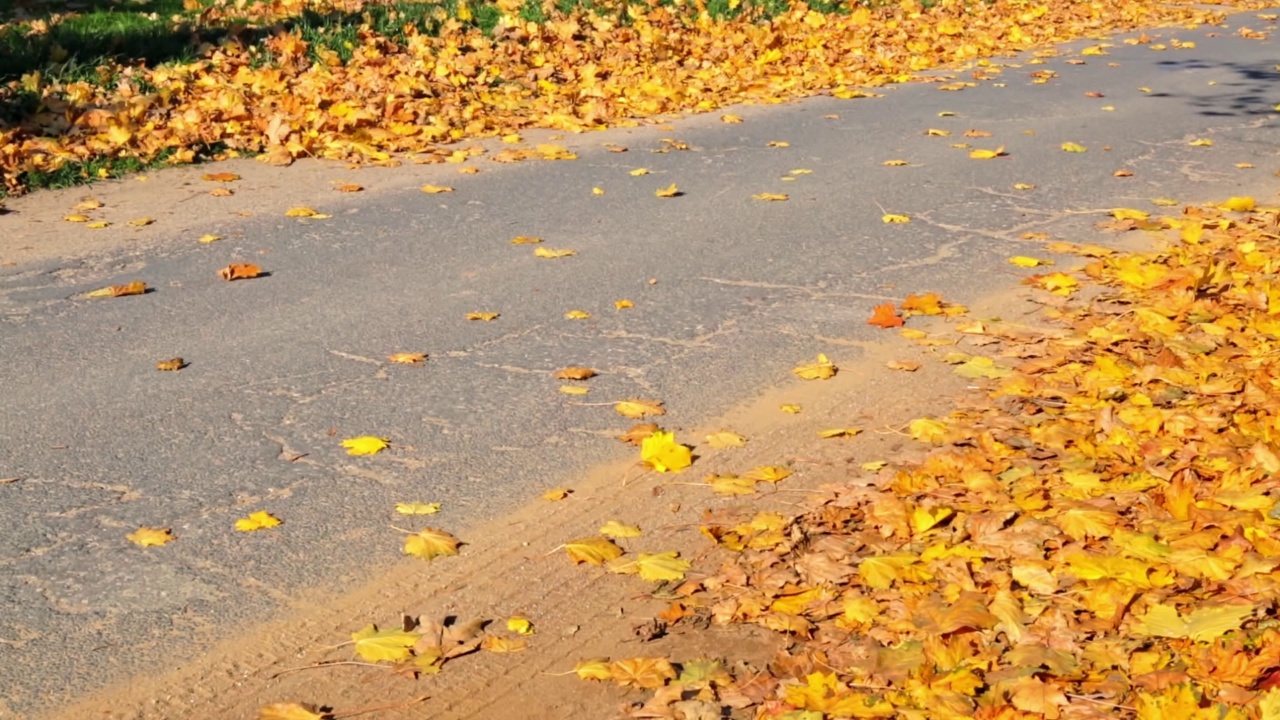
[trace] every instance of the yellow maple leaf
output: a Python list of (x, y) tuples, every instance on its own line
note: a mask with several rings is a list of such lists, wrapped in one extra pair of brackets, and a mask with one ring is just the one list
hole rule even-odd
[(342, 447), (347, 448), (347, 454), (355, 456), (368, 455), (376, 454), (389, 446), (389, 441), (384, 438), (373, 436), (360, 436), (358, 437), (346, 439), (342, 441)]
[(910, 222), (910, 216), (899, 214), (884, 214), (882, 217), (882, 222), (889, 224), (902, 224)]
[(395, 507), (396, 512), (403, 515), (428, 515), (438, 513), (441, 508), (441, 503), (407, 502), (409, 503), (397, 503)]
[(639, 176), (648, 175), (650, 171), (646, 168), (637, 168), (630, 171), (629, 175), (638, 177)]
[(744, 436), (730, 431), (721, 431), (706, 436), (706, 441), (713, 449), (725, 449), (733, 447), (742, 447), (746, 444), (747, 440)]
[(1247, 196), (1232, 197), (1218, 206), (1224, 210), (1239, 212), (1249, 212), (1255, 209), (1256, 203), (1254, 198)]
[(712, 489), (717, 494), (734, 496), (739, 495), (748, 495), (756, 493), (756, 480), (750, 478), (729, 474), (722, 475), (714, 474), (707, 477), (705, 481)]
[(669, 661), (664, 658), (634, 658), (612, 662), (609, 667), (610, 676), (617, 684), (623, 687), (634, 687), (642, 689), (656, 689), (665, 686), (667, 682), (676, 678), (676, 673)]
[(616, 520), (610, 520), (600, 527), (598, 531), (602, 535), (612, 538), (630, 538), (639, 537), (643, 534), (640, 528), (636, 526), (624, 524)]
[(572, 310), (565, 313), (565, 319), (587, 319), (591, 317), (591, 313), (581, 310)]
[(354, 633), (351, 636), (356, 653), (367, 662), (399, 661), (406, 660), (412, 656), (411, 649), (421, 638), (420, 634), (397, 629), (378, 630), (376, 625), (371, 624)]
[(1026, 191), (1036, 189), (1036, 185), (1032, 184), (1024, 183), (1016, 183), (1012, 186), (1014, 190)]
[(1018, 267), (1029, 268), (1045, 265), (1052, 265), (1053, 261), (1043, 260), (1027, 256), (1013, 256), (1008, 258), (1008, 262)]
[(437, 529), (427, 528), (416, 533), (408, 535), (405, 539), (402, 553), (428, 560), (441, 556), (451, 556), (456, 555), (460, 540), (448, 533)]
[(743, 122), (743, 118), (735, 114), (726, 114), (721, 116), (720, 120), (724, 123), (729, 124), (739, 124)]
[(474, 321), (482, 321), (487, 322), (492, 321), (500, 317), (500, 313), (494, 312), (470, 312), (465, 315), (467, 320)]
[(592, 536), (563, 544), (563, 547), (571, 560), (576, 564), (588, 564), (596, 566), (601, 566), (606, 562), (623, 555), (622, 549), (606, 537)]
[(789, 467), (774, 465), (762, 465), (754, 468), (744, 473), (742, 477), (755, 481), (776, 483), (789, 477), (794, 473)]
[(789, 199), (788, 194), (776, 193), (760, 193), (752, 196), (753, 199), (765, 201), (785, 201)]
[(829, 360), (825, 354), (819, 354), (815, 363), (806, 364), (793, 368), (792, 372), (802, 379), (809, 380), (823, 380), (831, 378), (838, 372), (838, 368)]
[(142, 527), (132, 533), (127, 534), (126, 538), (132, 542), (142, 547), (162, 546), (176, 539), (169, 528), (146, 527)]
[(1212, 605), (1200, 607), (1183, 616), (1172, 606), (1155, 603), (1148, 608), (1145, 614), (1136, 617), (1135, 629), (1145, 635), (1170, 638), (1188, 638), (1198, 641), (1212, 641), (1230, 631), (1238, 629), (1245, 619), (1254, 614), (1254, 605)]
[(847, 428), (835, 428), (822, 430), (818, 431), (818, 436), (824, 439), (828, 439), (840, 437), (854, 437), (863, 431), (859, 428), (845, 427)]
[(620, 401), (614, 404), (615, 411), (622, 416), (634, 419), (639, 419), (649, 415), (660, 416), (666, 413), (662, 402), (642, 399), (629, 399), (631, 400)]
[(1118, 208), (1111, 211), (1112, 216), (1118, 220), (1145, 220), (1149, 218), (1150, 214), (1141, 210), (1125, 208)]
[(782, 404), (779, 408), (782, 412), (790, 414), (799, 414), (802, 410), (802, 406), (797, 404)]
[(580, 661), (574, 665), (573, 671), (580, 679), (587, 680), (599, 680), (597, 681), (610, 680), (613, 678), (611, 664), (608, 658), (596, 658)]
[(676, 442), (672, 432), (656, 431), (643, 440), (641, 446), (641, 461), (658, 472), (679, 472), (690, 466), (692, 462), (692, 454), (690, 448)]
[(206, 244), (216, 242), (222, 239), (220, 236), (213, 234), (206, 234), (197, 239), (198, 242)]
[(668, 198), (675, 197), (681, 194), (676, 185), (673, 183), (665, 188), (659, 189), (655, 191), (655, 195), (660, 198)]
[(599, 187), (592, 187), (592, 194), (597, 196), (604, 195), (605, 191)]
[(908, 431), (913, 439), (938, 445), (947, 434), (947, 426), (944, 422), (931, 418), (919, 418), (909, 422)]
[(568, 257), (576, 255), (576, 251), (571, 249), (562, 249), (554, 250), (543, 247), (537, 247), (533, 253), (535, 257), (551, 259), (555, 259)]
[(631, 300), (625, 299), (615, 300), (615, 308), (619, 310), (624, 309), (633, 308), (634, 304)]
[(236, 520), (234, 526), (237, 531), (248, 532), (279, 526), (282, 521), (266, 511), (255, 511), (247, 517)]
[(513, 639), (494, 636), (486, 636), (480, 644), (480, 648), (486, 651), (501, 654), (520, 652), (528, 649), (528, 644), (526, 638), (519, 638)]
[(993, 150), (985, 149), (975, 149), (970, 151), (969, 156), (972, 159), (991, 159), (1003, 156), (1007, 154), (1005, 151), (1003, 145)]
[(680, 559), (677, 550), (658, 553), (640, 553), (635, 560), (627, 560), (621, 557), (609, 562), (608, 569), (613, 572), (623, 574), (639, 574), (642, 579), (653, 582), (672, 581), (678, 581), (683, 580), (690, 566), (690, 562)]

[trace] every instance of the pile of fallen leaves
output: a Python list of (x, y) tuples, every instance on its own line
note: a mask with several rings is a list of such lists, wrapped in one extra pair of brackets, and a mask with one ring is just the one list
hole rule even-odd
[[(0, 105), (32, 109), (0, 124), (0, 169), (7, 192), (22, 192), (29, 174), (54, 172), (68, 163), (122, 159), (187, 163), (204, 154), (262, 153), (263, 159), (284, 165), (301, 156), (390, 163), (397, 152), (431, 152), (441, 143), (535, 127), (579, 131), (676, 111), (704, 111), (739, 101), (769, 102), (830, 90), (838, 97), (865, 96), (857, 88), (884, 84), (923, 69), (1139, 25), (1216, 22), (1223, 16), (1188, 3), (1111, 0), (1107, 2), (999, 0), (978, 4), (944, 0), (926, 9), (918, 0), (824, 15), (799, 2), (770, 20), (748, 11), (724, 20), (713, 19), (703, 3), (609, 0), (566, 14), (547, 1), (543, 23), (520, 20), (521, 0), (494, 0), (500, 19), (490, 32), (481, 31), (465, 1), (450, 16), (441, 8), (429, 27), (405, 23), (402, 40), (380, 34), (366, 21), (336, 48), (308, 43), (299, 31), (280, 30), (261, 42), (242, 27), (216, 46), (206, 46), (199, 62), (151, 67), (121, 64), (98, 67), (99, 82), (52, 80), (35, 71), (0, 89)], [(270, 3), (219, 3), (201, 13), (194, 28), (227, 28), (229, 23), (278, 21), (306, 12), (359, 18), (363, 0), (282, 0)]]
[(1158, 218), (1133, 210), (1106, 224), (1115, 230), (1163, 230), (1179, 236), (1175, 246), (1158, 252), (1122, 255), (1098, 246), (1077, 246), (1088, 279), (1044, 294), (1051, 326), (1039, 330), (993, 322), (956, 325), (991, 352), (978, 375), (993, 378), (990, 393), (946, 418), (920, 418), (906, 432), (937, 447), (921, 463), (847, 479), (819, 506), (798, 518), (769, 513), (702, 528), (727, 556), (719, 571), (683, 582), (663, 620), (756, 624), (787, 636), (787, 645), (766, 668), (733, 672), (720, 665), (687, 671), (655, 657), (642, 675), (595, 660), (579, 665), (580, 676), (657, 690), (632, 717), (705, 718), (742, 717), (820, 720), (827, 718), (1096, 718), (1277, 720), (1280, 716), (1280, 455), (1280, 217), (1275, 209), (1255, 210), (1249, 198), (1234, 198), (1221, 209), (1188, 207), (1181, 216)]

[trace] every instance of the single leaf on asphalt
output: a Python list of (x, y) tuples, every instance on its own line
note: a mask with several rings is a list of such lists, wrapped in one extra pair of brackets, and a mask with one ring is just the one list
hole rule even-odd
[(152, 224), (156, 221), (148, 216), (131, 220), (127, 222), (127, 225), (135, 227), (144, 227)]
[(722, 431), (705, 436), (707, 442), (713, 449), (725, 449), (733, 447), (741, 447), (745, 445), (747, 440), (744, 436), (730, 431)]
[(570, 249), (562, 249), (554, 250), (543, 247), (539, 247), (534, 250), (534, 256), (541, 258), (554, 259), (563, 258), (575, 255), (577, 251)]
[(644, 399), (630, 399), (615, 403), (614, 408), (617, 413), (627, 418), (639, 419), (649, 415), (660, 416), (666, 413), (662, 402)]
[(147, 285), (141, 281), (133, 281), (129, 283), (121, 285), (115, 285), (103, 288), (87, 293), (86, 297), (92, 298), (109, 297), (118, 297), (145, 294), (148, 289)]
[(98, 221), (94, 222), (86, 223), (85, 227), (91, 229), (102, 229), (110, 227), (111, 223), (104, 221)]
[(579, 310), (572, 310), (565, 313), (565, 319), (589, 319), (591, 316), (590, 312)]
[(1145, 220), (1149, 218), (1150, 214), (1141, 210), (1126, 208), (1118, 208), (1111, 211), (1112, 216), (1117, 220)]
[(342, 447), (346, 448), (348, 455), (358, 456), (375, 454), (389, 446), (389, 441), (385, 438), (373, 436), (362, 436), (343, 440)]
[(398, 364), (415, 365), (421, 364), (428, 358), (425, 353), (400, 352), (392, 354), (387, 357), (387, 361)]
[(892, 303), (884, 303), (874, 307), (872, 315), (866, 322), (870, 325), (886, 329), (902, 326), (905, 321), (897, 312)]
[(442, 186), (430, 184), (425, 184), (420, 189), (423, 193), (430, 194), (452, 193), (454, 189), (448, 186)]
[(187, 365), (181, 356), (169, 359), (156, 363), (156, 369), (162, 371), (177, 371), (186, 367)]
[(790, 143), (786, 141), (771, 141), (767, 143), (767, 147), (782, 148), (790, 147)]
[(637, 168), (629, 172), (629, 175), (634, 176), (641, 176), (648, 175), (650, 171), (646, 168)]
[(636, 560), (630, 560), (620, 557), (608, 563), (608, 569), (612, 572), (623, 574), (639, 574), (642, 579), (654, 582), (683, 580), (691, 564), (687, 561), (680, 559), (677, 550), (653, 554), (641, 552)]
[(1210, 147), (1214, 145), (1214, 141), (1210, 139), (1204, 138), (1196, 139), (1189, 142), (1189, 145), (1195, 147)]
[(580, 679), (587, 680), (609, 680), (613, 678), (611, 664), (607, 658), (597, 658), (580, 661), (574, 665), (573, 671), (577, 674)]
[(206, 181), (219, 182), (233, 182), (241, 179), (240, 176), (234, 173), (226, 172), (217, 172), (215, 173), (208, 173), (203, 175), (202, 179)]
[(673, 433), (657, 431), (643, 440), (641, 444), (641, 461), (658, 472), (679, 472), (689, 467), (692, 462), (692, 454), (690, 448), (675, 441)]
[(1037, 186), (1033, 184), (1023, 183), (1016, 183), (1012, 186), (1014, 190), (1025, 191), (1034, 190)]
[(1049, 260), (1043, 260), (1027, 256), (1014, 256), (1007, 259), (1009, 263), (1019, 267), (1030, 268), (1045, 265), (1051, 265), (1054, 263)]
[(888, 224), (902, 224), (910, 222), (909, 216), (900, 214), (884, 214), (882, 217), (882, 222)]
[(590, 388), (583, 386), (563, 385), (558, 388), (558, 392), (569, 395), (586, 395), (590, 392)]
[(1075, 153), (1082, 153), (1087, 152), (1087, 148), (1079, 144), (1072, 142), (1066, 142), (1061, 145), (1061, 149), (1066, 152)]
[(511, 244), (538, 244), (543, 242), (542, 238), (538, 237), (522, 236), (518, 236), (510, 240)]
[(887, 362), (886, 366), (890, 369), (908, 372), (915, 372), (921, 368), (921, 363), (914, 361), (908, 361), (895, 360)]
[(293, 218), (312, 218), (316, 217), (320, 214), (313, 208), (305, 206), (296, 206), (286, 211), (285, 216)]
[(601, 566), (606, 562), (622, 555), (624, 550), (605, 537), (599, 536), (592, 536), (563, 544), (564, 549), (571, 560), (576, 564), (584, 563), (596, 566)]
[(466, 319), (472, 321), (480, 321), (487, 322), (492, 321), (500, 317), (500, 313), (494, 312), (470, 312), (466, 314)]
[(356, 653), (367, 662), (402, 661), (412, 657), (411, 648), (422, 638), (420, 634), (397, 629), (378, 630), (376, 626), (371, 624), (351, 635)]
[(881, 163), (883, 166), (894, 167), (899, 167), (908, 165), (908, 161), (900, 159), (890, 159), (892, 160), (887, 160)]
[(563, 146), (552, 144), (537, 144), (534, 150), (546, 160), (573, 160), (578, 158), (578, 156)]
[(799, 414), (802, 410), (802, 406), (797, 404), (783, 404), (778, 408), (783, 412), (789, 414)]
[(925, 131), (925, 135), (933, 137), (946, 137), (951, 135), (951, 131), (944, 129), (931, 128)]
[(409, 503), (397, 503), (395, 507), (396, 512), (403, 515), (428, 515), (438, 513), (441, 508), (441, 503), (407, 502)]
[(789, 199), (788, 194), (776, 193), (762, 193), (753, 195), (753, 199), (765, 201), (785, 201)]
[(162, 546), (176, 539), (169, 528), (142, 527), (134, 532), (126, 535), (126, 538), (132, 542), (142, 547)]
[(222, 239), (221, 236), (216, 235), (212, 234), (206, 234), (197, 239), (197, 241), (203, 244), (207, 244), (211, 243), (216, 242)]
[(78, 211), (89, 211), (101, 208), (105, 205), (102, 201), (94, 199), (86, 199), (75, 205), (74, 209)]
[(258, 720), (331, 720), (332, 714), (318, 712), (315, 706), (301, 703), (275, 703), (259, 708)]
[(554, 373), (553, 377), (557, 379), (566, 380), (586, 380), (596, 376), (598, 374), (594, 369), (578, 366), (569, 366)]
[(457, 555), (457, 549), (460, 543), (458, 539), (450, 534), (440, 530), (427, 528), (405, 537), (403, 553), (428, 560), (441, 556), (450, 556)]
[(335, 185), (334, 189), (339, 192), (350, 193), (360, 192), (364, 190), (364, 186), (354, 183), (343, 183)]
[(604, 195), (605, 191), (599, 187), (592, 187), (592, 194), (598, 196)]
[(643, 534), (640, 528), (636, 526), (624, 524), (616, 520), (609, 520), (597, 530), (603, 535), (610, 538), (630, 538), (639, 537)]
[(655, 689), (663, 687), (669, 681), (675, 678), (676, 674), (672, 665), (664, 658), (631, 658), (610, 663), (610, 676), (619, 685), (623, 687), (633, 687), (643, 689)]
[(1003, 146), (994, 149), (974, 149), (970, 151), (969, 156), (972, 159), (991, 159), (1007, 155)]
[(231, 281), (257, 278), (263, 273), (259, 266), (248, 263), (234, 263), (225, 267), (218, 271), (218, 275), (226, 281)]
[(274, 527), (280, 525), (282, 521), (276, 517), (265, 511), (255, 511), (248, 516), (235, 521), (234, 526), (237, 531), (248, 532)]
[(823, 380), (831, 378), (838, 372), (838, 368), (828, 359), (826, 355), (820, 353), (817, 357), (816, 362), (799, 366), (792, 369), (792, 373), (805, 380)]
[(625, 299), (616, 300), (614, 304), (616, 309), (620, 310), (624, 309), (633, 308), (634, 304), (631, 300)]
[(673, 183), (666, 188), (659, 189), (655, 191), (655, 195), (660, 198), (668, 198), (675, 197), (681, 194), (676, 185)]

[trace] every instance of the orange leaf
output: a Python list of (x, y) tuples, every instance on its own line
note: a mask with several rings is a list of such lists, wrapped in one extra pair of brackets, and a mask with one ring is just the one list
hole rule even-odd
[(872, 316), (867, 320), (867, 324), (887, 329), (902, 326), (904, 322), (903, 318), (896, 313), (893, 303), (884, 303), (874, 308)]
[(222, 269), (218, 272), (219, 276), (228, 281), (257, 278), (262, 274), (261, 268), (256, 265), (247, 263), (233, 263)]

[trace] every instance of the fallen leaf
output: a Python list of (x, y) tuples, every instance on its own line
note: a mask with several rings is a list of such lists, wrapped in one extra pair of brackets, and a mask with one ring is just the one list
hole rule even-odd
[(816, 362), (799, 366), (792, 369), (792, 373), (805, 380), (823, 380), (831, 378), (838, 372), (838, 368), (829, 360), (825, 354), (818, 354)]
[(1134, 172), (1124, 169), (1120, 169), (1113, 172), (1112, 174), (1114, 177), (1125, 178), (1134, 176)]
[(441, 503), (407, 502), (409, 503), (397, 503), (395, 507), (396, 512), (403, 515), (429, 515), (438, 513), (441, 508)]
[(785, 479), (791, 476), (794, 472), (789, 468), (784, 466), (772, 465), (757, 466), (743, 474), (744, 478), (754, 481), (775, 483)]
[(389, 441), (384, 438), (373, 436), (362, 436), (343, 440), (342, 447), (347, 448), (347, 455), (358, 456), (376, 454), (389, 446)]
[(767, 143), (767, 147), (782, 148), (790, 147), (790, 143), (785, 141), (771, 141)]
[(1012, 187), (1016, 190), (1025, 191), (1034, 190), (1037, 186), (1033, 184), (1023, 183), (1015, 183)]
[(121, 285), (115, 285), (93, 291), (86, 294), (87, 298), (114, 297), (119, 297), (145, 294), (148, 289), (147, 285), (141, 281), (133, 281), (129, 283)]
[(234, 193), (231, 189), (223, 187), (218, 187), (210, 191), (208, 195), (215, 197), (228, 197), (234, 195)]
[(586, 395), (590, 393), (590, 388), (582, 386), (563, 385), (557, 389), (561, 393), (571, 395)]
[(942, 137), (951, 136), (951, 131), (943, 129), (930, 128), (924, 133), (929, 136)]
[(802, 410), (802, 406), (797, 404), (782, 404), (779, 409), (783, 412), (790, 414), (799, 414)]
[(882, 222), (889, 224), (901, 224), (910, 222), (909, 216), (898, 214), (886, 214), (882, 216)]
[(609, 520), (597, 530), (600, 534), (610, 538), (633, 538), (642, 536), (643, 534), (640, 528), (632, 525), (627, 525), (615, 520)]
[(743, 118), (735, 114), (726, 114), (721, 116), (720, 120), (724, 123), (729, 124), (739, 124), (743, 122)]
[(1254, 198), (1247, 196), (1242, 196), (1238, 197), (1232, 197), (1217, 207), (1224, 210), (1239, 212), (1252, 212), (1256, 207), (1256, 203)]
[(226, 172), (217, 172), (215, 173), (208, 173), (203, 175), (202, 179), (206, 181), (219, 182), (227, 183), (228, 182), (233, 182), (241, 179), (240, 176), (234, 173)]
[(589, 312), (578, 310), (572, 310), (565, 313), (565, 318), (573, 320), (584, 319), (588, 319), (592, 316)]
[(237, 531), (244, 532), (250, 532), (268, 528), (275, 527), (281, 524), (281, 520), (266, 511), (256, 511), (245, 517), (235, 521), (234, 526)]
[(676, 185), (673, 183), (666, 188), (656, 190), (655, 195), (660, 198), (668, 198), (675, 197), (681, 194)]
[(574, 564), (588, 564), (596, 566), (603, 566), (605, 562), (623, 555), (623, 550), (607, 538), (600, 536), (592, 536), (564, 544), (564, 548), (569, 557)]
[(646, 168), (637, 168), (629, 172), (629, 175), (637, 177), (647, 175), (651, 172)]
[(1009, 263), (1019, 267), (1030, 268), (1046, 265), (1053, 265), (1052, 261), (1039, 259), (1027, 256), (1014, 256), (1007, 259)]
[(534, 256), (539, 258), (556, 259), (576, 255), (576, 250), (564, 249), (553, 250), (543, 247), (539, 247), (534, 250)]
[(637, 447), (641, 445), (644, 439), (650, 436), (661, 428), (655, 423), (638, 423), (630, 428), (626, 433), (616, 436), (618, 440)]
[(632, 658), (611, 663), (609, 667), (610, 671), (610, 676), (620, 687), (632, 687), (644, 689), (655, 689), (663, 687), (669, 681), (676, 677), (676, 673), (670, 662), (663, 658)]
[(914, 372), (920, 369), (921, 363), (914, 361), (904, 361), (894, 360), (887, 363), (887, 367), (891, 369), (909, 372)]
[(1209, 147), (1214, 145), (1213, 140), (1209, 139), (1202, 138), (1200, 139), (1195, 139), (1189, 142), (1189, 145), (1195, 147)]
[(412, 655), (411, 649), (421, 638), (420, 634), (398, 629), (377, 630), (376, 625), (370, 624), (351, 635), (355, 652), (366, 662), (394, 662), (409, 659)]
[(908, 161), (899, 159), (890, 159), (892, 160), (887, 160), (881, 163), (884, 166), (895, 167), (899, 167), (908, 165)]
[(867, 324), (886, 329), (897, 327), (904, 325), (904, 320), (897, 312), (892, 303), (884, 303), (874, 307), (872, 315), (867, 321)]
[(638, 574), (642, 579), (653, 582), (671, 582), (683, 580), (691, 564), (687, 561), (680, 559), (677, 550), (659, 553), (640, 553), (635, 560), (628, 560), (620, 557), (608, 563), (608, 569), (612, 572), (623, 574)]
[(187, 363), (180, 357), (176, 357), (168, 360), (161, 361), (156, 364), (156, 369), (162, 371), (177, 371), (186, 367)]
[(286, 211), (285, 216), (293, 218), (308, 218), (317, 216), (319, 213), (313, 208), (305, 206), (296, 206)]
[(599, 187), (592, 187), (592, 194), (597, 196), (604, 195), (605, 191)]
[(136, 227), (144, 227), (152, 224), (156, 221), (148, 216), (131, 220), (127, 222), (128, 225)]
[(649, 415), (659, 416), (666, 414), (666, 410), (662, 407), (663, 402), (643, 399), (631, 399), (615, 403), (614, 408), (617, 413), (627, 418), (639, 419)]
[(332, 720), (332, 714), (318, 712), (316, 707), (312, 705), (296, 703), (275, 703), (264, 706), (259, 709), (258, 720)]
[(607, 658), (597, 658), (577, 662), (572, 671), (577, 674), (580, 679), (587, 680), (599, 680), (597, 681), (610, 680), (613, 678), (611, 665)]
[(554, 502), (566, 499), (572, 492), (570, 489), (560, 487), (544, 492), (541, 497), (545, 500)]
[(470, 312), (465, 315), (467, 320), (474, 321), (482, 321), (487, 322), (492, 321), (500, 317), (500, 313), (494, 312)]
[(231, 281), (258, 278), (262, 273), (261, 268), (257, 265), (246, 263), (233, 263), (218, 271), (218, 275), (226, 281)]
[(712, 475), (706, 478), (706, 483), (711, 486), (712, 490), (718, 494), (730, 496), (750, 495), (756, 493), (756, 480), (729, 474), (727, 475)]
[(1079, 144), (1072, 142), (1066, 142), (1061, 145), (1061, 149), (1066, 152), (1075, 153), (1082, 153), (1087, 152), (1087, 148)]
[(211, 234), (207, 234), (200, 236), (197, 241), (201, 243), (207, 244), (219, 241), (223, 238), (217, 235)]
[(557, 379), (568, 380), (586, 380), (596, 376), (598, 374), (594, 369), (578, 366), (569, 366), (554, 373), (553, 377)]
[(513, 244), (535, 244), (542, 243), (543, 239), (539, 237), (522, 236), (518, 236), (509, 241)]
[(142, 527), (134, 532), (126, 535), (126, 538), (137, 545), (143, 547), (162, 546), (176, 539), (169, 528), (146, 527)]
[(452, 556), (457, 555), (457, 549), (460, 543), (458, 539), (450, 534), (440, 530), (427, 528), (405, 537), (402, 553), (428, 560), (441, 556)]
[(515, 616), (508, 619), (506, 623), (507, 629), (520, 635), (531, 635), (536, 632), (531, 621), (524, 617), (519, 616)]
[(831, 429), (821, 430), (817, 433), (820, 438), (827, 439), (842, 437), (851, 438), (863, 432), (860, 428), (833, 428)]
[(111, 223), (104, 221), (95, 221), (95, 222), (86, 223), (85, 227), (91, 229), (102, 229), (110, 227)]
[(619, 310), (633, 308), (634, 304), (631, 300), (625, 299), (621, 299), (614, 302), (615, 308)]
[[(506, 654), (524, 651), (528, 649), (528, 644), (525, 638), (512, 639), (493, 636), (486, 636), (479, 647), (486, 651), (501, 654)], [(547, 158), (550, 159), (562, 159), (560, 158)]]
[(984, 149), (975, 149), (970, 151), (969, 156), (972, 159), (991, 159), (1007, 155), (1003, 146), (1002, 146), (992, 150)]
[(692, 454), (690, 448), (676, 442), (672, 432), (656, 431), (641, 442), (641, 461), (657, 472), (681, 472), (692, 464)]
[(743, 447), (747, 441), (745, 437), (739, 434), (727, 431), (721, 431), (706, 436), (706, 441), (713, 449), (725, 449), (733, 447)]
[(334, 189), (339, 192), (348, 193), (354, 193), (363, 191), (364, 187), (361, 185), (353, 183), (343, 183), (335, 185)]
[(753, 199), (765, 201), (785, 201), (789, 199), (788, 194), (774, 193), (761, 193), (752, 196)]
[(104, 203), (95, 199), (85, 199), (74, 206), (74, 209), (83, 212), (98, 209), (104, 206)]
[(427, 358), (427, 353), (398, 352), (387, 356), (388, 361), (396, 364), (419, 365), (423, 363)]
[(450, 193), (454, 191), (453, 187), (430, 184), (426, 184), (420, 188), (421, 192), (428, 194), (435, 194)]

